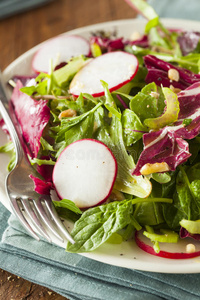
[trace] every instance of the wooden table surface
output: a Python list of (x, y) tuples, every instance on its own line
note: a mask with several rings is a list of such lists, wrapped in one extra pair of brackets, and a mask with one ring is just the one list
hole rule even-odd
[[(122, 0), (99, 0), (95, 1), (91, 0), (55, 0), (44, 6), (4, 19), (0, 21), (0, 69), (2, 70), (20, 55), (34, 46), (43, 41), (64, 32), (77, 28), (97, 23), (114, 20), (135, 18), (136, 13)], [(5, 300), (31, 300), (44, 299), (60, 300), (65, 298), (48, 289), (34, 284), (0, 269), (0, 299)]]

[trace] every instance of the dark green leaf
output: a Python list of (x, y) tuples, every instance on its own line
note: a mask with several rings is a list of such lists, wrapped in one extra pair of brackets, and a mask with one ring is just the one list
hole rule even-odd
[(66, 250), (70, 252), (84, 252), (91, 251), (95, 249), (110, 238), (114, 233), (126, 227), (131, 221), (130, 216), (133, 210), (132, 203), (131, 201), (114, 202), (89, 209), (83, 213), (79, 220), (76, 222), (71, 234), (75, 241), (74, 245), (68, 242)]
[(82, 214), (82, 211), (77, 207), (73, 201), (67, 199), (63, 199), (59, 201), (53, 201), (54, 206), (57, 207), (61, 207), (69, 210), (77, 214)]

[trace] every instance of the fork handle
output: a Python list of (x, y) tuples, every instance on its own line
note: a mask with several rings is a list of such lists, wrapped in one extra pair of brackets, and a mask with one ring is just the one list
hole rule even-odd
[[(22, 159), (24, 151), (21, 145), (19, 135), (14, 125), (14, 123), (15, 123), (17, 127), (17, 121), (13, 111), (13, 113), (11, 113), (9, 109), (9, 102), (6, 95), (3, 84), (1, 72), (0, 74), (0, 113), (6, 124), (12, 140), (15, 147), (17, 161), (21, 159)], [(12, 120), (11, 118), (12, 116)]]

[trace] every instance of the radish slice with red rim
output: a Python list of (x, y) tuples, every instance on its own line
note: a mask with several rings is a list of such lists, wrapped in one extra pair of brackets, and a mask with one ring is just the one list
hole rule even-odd
[(74, 142), (65, 148), (60, 155), (54, 167), (53, 174), (53, 183), (58, 194), (61, 199), (67, 199), (72, 201), (80, 208), (88, 208), (103, 203), (109, 196), (113, 188), (117, 173), (117, 162), (110, 149), (104, 144), (96, 140), (88, 139), (84, 139)]
[[(187, 259), (196, 257), (200, 256), (200, 245), (193, 240), (191, 239), (180, 240), (177, 244), (159, 243), (161, 249), (159, 253), (156, 253), (153, 248), (152, 243), (149, 239), (144, 236), (141, 229), (141, 231), (136, 231), (135, 236), (135, 240), (138, 247), (144, 251), (152, 255), (164, 258), (173, 259)], [(195, 244), (198, 249), (199, 250), (192, 253), (187, 253), (186, 250), (186, 246), (189, 244)], [(167, 250), (170, 249), (170, 251)], [(175, 252), (170, 252), (173, 251)]]
[(111, 92), (116, 90), (132, 80), (136, 74), (139, 66), (137, 58), (133, 55), (125, 52), (119, 51), (111, 52), (102, 55), (90, 60), (74, 77), (70, 85), (70, 93), (77, 97), (82, 93), (88, 93), (96, 97), (104, 95), (104, 89), (101, 83), (101, 80), (105, 81), (108, 85), (109, 89)]
[(89, 55), (90, 51), (90, 46), (88, 41), (81, 36), (71, 35), (61, 35), (51, 39), (43, 43), (40, 48), (36, 53), (33, 58), (32, 62), (32, 66), (33, 70), (37, 73), (41, 72), (48, 73), (50, 60), (51, 60), (58, 65), (62, 62), (67, 62), (70, 58), (75, 57), (81, 55)]

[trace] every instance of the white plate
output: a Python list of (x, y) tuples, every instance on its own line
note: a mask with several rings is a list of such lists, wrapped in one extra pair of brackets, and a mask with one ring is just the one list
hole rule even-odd
[[(135, 269), (155, 272), (174, 273), (196, 273), (200, 272), (200, 257), (191, 259), (181, 260), (173, 260), (156, 257), (148, 254), (139, 249), (136, 245), (134, 241), (120, 244), (121, 245), (106, 244), (102, 245), (99, 249), (91, 253), (84, 254), (84, 256), (106, 263), (118, 266)], [(122, 36), (129, 38), (131, 34), (135, 31), (143, 32), (145, 24), (143, 20), (137, 19), (133, 20), (123, 20), (105, 23), (89, 26), (71, 31), (68, 34), (77, 34), (87, 38), (90, 36), (91, 32), (98, 30), (102, 30), (111, 31), (116, 29), (119, 37)], [(10, 79), (14, 75), (27, 75), (31, 74), (31, 60), (35, 52), (41, 45), (38, 45), (21, 56), (8, 66), (3, 73), (5, 82)], [(0, 200), (9, 210), (9, 206), (6, 200), (6, 196), (5, 192), (4, 183), (6, 175), (6, 167), (9, 159), (6, 155), (2, 154), (0, 156)], [(181, 28), (183, 29), (200, 31), (200, 22), (169, 19), (162, 20), (166, 26), (173, 28)], [(0, 130), (0, 146), (6, 141), (5, 135)], [(66, 245), (59, 244), (57, 240), (53, 241), (59, 246), (63, 247)], [(11, 91), (7, 90), (9, 96)]]

